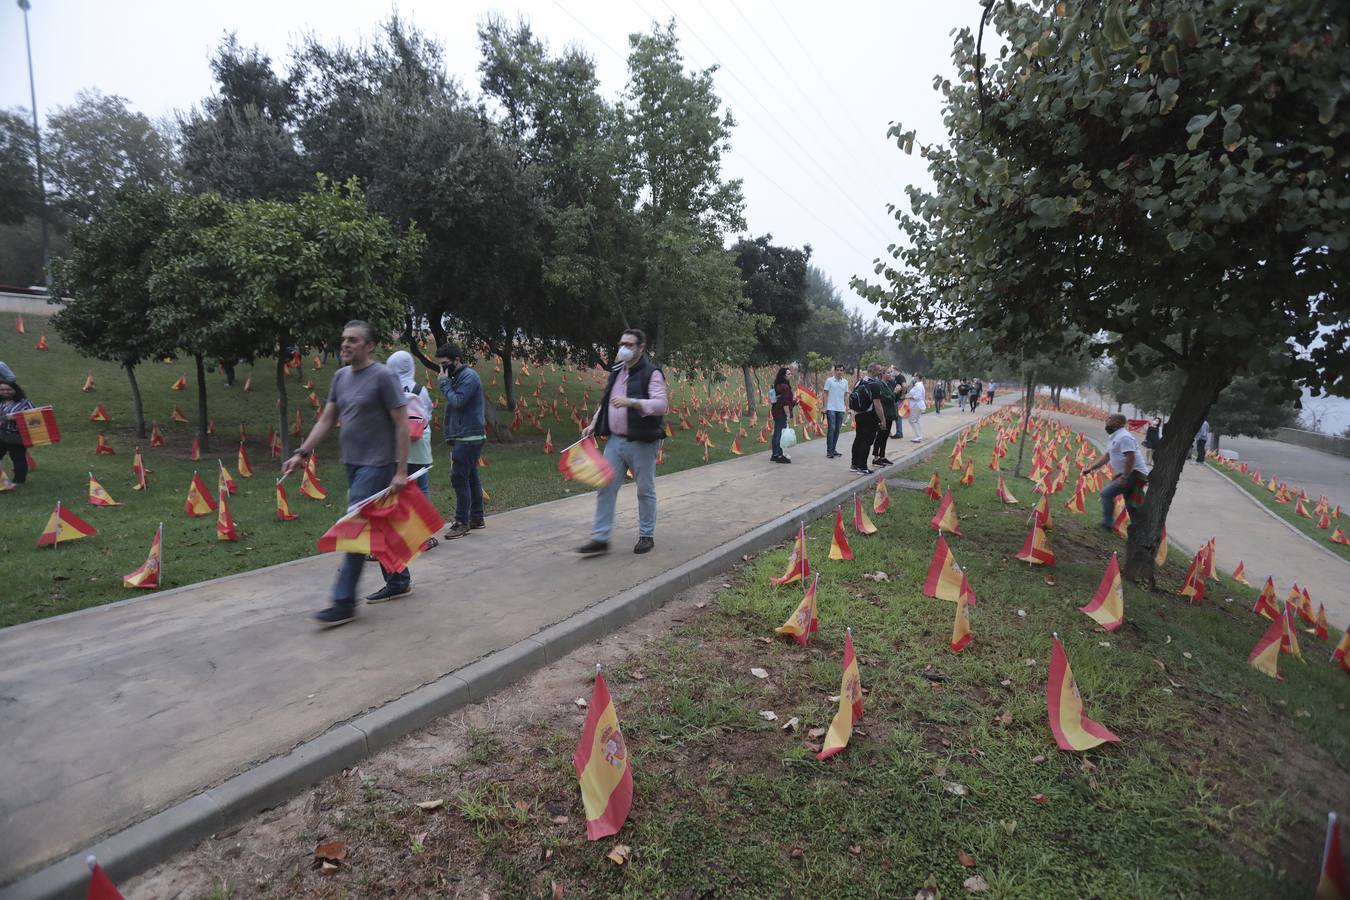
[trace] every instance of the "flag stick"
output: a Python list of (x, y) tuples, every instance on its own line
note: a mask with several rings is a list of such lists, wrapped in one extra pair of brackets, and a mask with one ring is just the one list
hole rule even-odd
[[(350, 505), (340, 521), (351, 518), (357, 512), (366, 505), (389, 494), (392, 489), (392, 485), (370, 496)], [(428, 464), (415, 472), (408, 475), (407, 480), (411, 482), (432, 468), (432, 464)]]

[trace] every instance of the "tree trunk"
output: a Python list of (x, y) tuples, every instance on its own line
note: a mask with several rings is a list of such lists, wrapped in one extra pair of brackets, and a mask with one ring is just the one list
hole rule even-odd
[(664, 305), (660, 305), (657, 310), (656, 319), (656, 333), (651, 346), (651, 354), (658, 362), (664, 358), (664, 348), (665, 350), (667, 315)]
[(137, 437), (143, 439), (147, 438), (143, 402), (138, 382), (134, 370), (135, 366), (131, 363), (124, 363), (123, 366), (130, 382)]
[(752, 381), (751, 367), (747, 364), (742, 366), (743, 377), (745, 386), (746, 396), (746, 414), (749, 415), (755, 410), (758, 404), (758, 393)]
[[(288, 407), (288, 396), (286, 382), (286, 360), (284, 356), (279, 354), (276, 361), (275, 376), (277, 392), (277, 406), (279, 426), (278, 433), (282, 449), (282, 459), (288, 459), (292, 453), (288, 423), (289, 412)], [(280, 346), (286, 346), (288, 342), (283, 341)]]
[(515, 390), (511, 350), (509, 346), (498, 354), (502, 364), (502, 368), (504, 391), (507, 403), (507, 411), (515, 413), (517, 401)]
[(438, 316), (428, 316), (428, 327), (436, 343), (437, 348), (446, 343), (447, 335), (439, 314)]
[(1196, 433), (1222, 388), (1231, 380), (1231, 373), (1202, 370), (1188, 373), (1178, 399), (1168, 419), (1162, 440), (1154, 455), (1145, 502), (1130, 524), (1122, 572), (1125, 577), (1135, 583), (1152, 588), (1155, 578), (1155, 558), (1160, 536), (1181, 473), (1194, 448)]
[(198, 410), (198, 434), (201, 449), (205, 451), (209, 449), (207, 390), (205, 380), (205, 367), (203, 357), (199, 354), (193, 354), (196, 370)]
[(1034, 378), (1028, 378), (1025, 389), (1025, 400), (1024, 419), (1022, 433), (1019, 442), (1019, 451), (1014, 473), (1014, 477), (1020, 477), (1025, 448), (1034, 397)]

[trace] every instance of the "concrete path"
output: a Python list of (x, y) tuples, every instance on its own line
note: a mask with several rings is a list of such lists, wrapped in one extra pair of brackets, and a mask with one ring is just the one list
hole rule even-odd
[[(635, 556), (636, 503), (633, 485), (622, 488), (612, 554), (583, 560), (572, 549), (587, 538), (595, 500), (589, 493), (490, 517), (487, 529), (440, 547), (413, 564), (414, 596), (363, 610), (356, 622), (334, 631), (319, 632), (307, 616), (325, 603), (335, 571), (334, 557), (316, 557), (0, 631), (0, 873), (0, 885), (21, 877), (327, 731), (330, 727), (377, 708), (600, 603), (655, 579), (857, 480), (848, 472), (848, 457), (825, 460), (823, 439), (795, 448), (793, 465), (770, 465), (766, 453), (658, 477), (660, 513), (654, 553)], [(891, 458), (899, 462), (979, 418), (976, 414), (948, 412), (924, 417), (927, 442), (893, 441)], [(379, 572), (368, 565), (363, 590), (372, 590)], [(850, 447), (853, 433), (844, 432), (840, 450)]]
[[(1350, 622), (1350, 564), (1286, 523), (1222, 474), (1192, 461), (1186, 464), (1168, 515), (1167, 528), (1170, 541), (1192, 552), (1211, 537), (1216, 537), (1216, 560), (1221, 571), (1229, 574), (1239, 561), (1244, 561), (1247, 580), (1258, 587), (1272, 575), (1281, 601), (1294, 581), (1307, 588), (1314, 604), (1323, 603), (1334, 630), (1343, 630)], [(1102, 422), (1063, 414), (1052, 414), (1081, 431), (1100, 446), (1106, 440)], [(1261, 440), (1261, 444), (1306, 454), (1327, 455), (1291, 445)], [(1311, 482), (1306, 486), (1311, 494), (1315, 493)], [(1293, 484), (1292, 470), (1288, 476)]]
[(1221, 448), (1237, 452), (1243, 462), (1260, 469), (1267, 478), (1273, 475), (1284, 481), (1305, 489), (1313, 499), (1326, 494), (1333, 505), (1340, 503), (1350, 510), (1350, 459), (1316, 450), (1278, 441), (1241, 437), (1236, 438), (1223, 436), (1220, 443)]

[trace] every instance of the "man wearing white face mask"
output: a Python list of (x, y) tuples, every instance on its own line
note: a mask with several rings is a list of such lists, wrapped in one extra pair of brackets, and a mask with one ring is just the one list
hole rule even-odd
[(645, 333), (637, 329), (628, 329), (622, 333), (612, 370), (595, 416), (582, 432), (583, 436), (609, 436), (603, 454), (615, 473), (615, 478), (597, 493), (597, 503), (591, 539), (576, 551), (584, 555), (598, 555), (608, 552), (617, 494), (624, 481), (624, 470), (632, 470), (638, 493), (639, 538), (633, 552), (641, 554), (653, 550), (657, 508), (654, 482), (657, 446), (664, 437), (664, 415), (668, 409), (667, 388), (662, 371), (645, 353)]

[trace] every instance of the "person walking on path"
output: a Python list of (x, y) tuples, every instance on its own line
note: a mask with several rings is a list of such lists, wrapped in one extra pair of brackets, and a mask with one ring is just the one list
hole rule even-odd
[(882, 368), (877, 364), (871, 364), (849, 394), (849, 406), (854, 415), (855, 436), (851, 450), (851, 471), (861, 475), (872, 474), (867, 465), (868, 455), (874, 444), (877, 430), (884, 419), (884, 409), (881, 402), (878, 375)]
[(1196, 456), (1196, 462), (1202, 464), (1205, 462), (1208, 439), (1210, 434), (1210, 430), (1207, 419), (1202, 421), (1195, 438)]
[(28, 450), (21, 437), (16, 416), (24, 411), (33, 409), (34, 405), (27, 397), (21, 386), (11, 377), (0, 381), (0, 464), (7, 454), (12, 460), (14, 485), (21, 485), (25, 483), (28, 472), (27, 457)]
[(991, 405), (994, 401), (997, 383), (992, 381), (987, 386), (986, 403)]
[(893, 394), (896, 399), (897, 409), (897, 414), (894, 421), (894, 431), (891, 435), (892, 438), (898, 440), (903, 438), (903, 419), (898, 413), (900, 399), (905, 396), (905, 390), (906, 382), (903, 374), (896, 372), (894, 379), (894, 383), (892, 389)]
[(908, 398), (910, 405), (910, 424), (913, 435), (911, 441), (917, 443), (923, 441), (921, 417), (926, 408), (926, 392), (921, 373), (916, 371), (914, 375), (913, 385), (908, 392)]
[[(427, 390), (416, 379), (414, 358), (406, 351), (397, 351), (389, 356), (386, 364), (398, 379), (403, 392), (408, 396), (408, 414), (410, 446), (408, 463), (411, 468), (423, 468), (431, 465), (433, 461), (429, 423), (431, 414), (431, 402)], [(417, 485), (430, 500), (430, 482), (429, 473), (424, 471), (416, 480)], [(434, 536), (425, 541), (422, 550), (429, 550), (439, 544)]]
[(624, 480), (621, 474), (627, 468), (633, 472), (638, 494), (639, 537), (633, 553), (646, 553), (653, 549), (657, 512), (655, 468), (658, 445), (664, 436), (664, 416), (668, 410), (668, 391), (662, 370), (645, 352), (645, 333), (635, 328), (622, 332), (614, 365), (596, 413), (582, 433), (583, 438), (594, 435), (608, 436), (603, 455), (616, 474), (610, 483), (598, 491), (591, 539), (577, 550), (584, 555), (598, 555), (608, 552), (618, 491)]
[(894, 372), (888, 371), (878, 379), (879, 393), (883, 411), (883, 418), (873, 443), (871, 465), (881, 467), (888, 466), (892, 463), (886, 456), (886, 448), (891, 429), (898, 418), (895, 388), (896, 376)]
[[(344, 365), (334, 374), (325, 406), (318, 420), (294, 454), (283, 463), (283, 474), (288, 475), (301, 467), (337, 422), (343, 423), (340, 432), (341, 457), (348, 477), (348, 504), (354, 504), (388, 488), (395, 492), (406, 489), (409, 451), (408, 400), (392, 370), (371, 358), (377, 339), (371, 324), (355, 319), (347, 323), (342, 333), (340, 357)], [(340, 568), (331, 605), (313, 616), (322, 626), (337, 626), (355, 619), (356, 592), (365, 559), (364, 553), (346, 553)], [(407, 595), (412, 591), (409, 570), (390, 572), (381, 567), (385, 582), (384, 587), (365, 598), (370, 603), (383, 602)]]
[(1147, 484), (1150, 466), (1144, 461), (1137, 441), (1126, 426), (1126, 417), (1120, 413), (1113, 413), (1106, 419), (1105, 428), (1108, 434), (1107, 450), (1091, 465), (1082, 471), (1085, 476), (1109, 463), (1117, 476), (1100, 490), (1102, 516), (1100, 524), (1103, 529), (1110, 530), (1114, 527), (1115, 497), (1123, 495), (1127, 512), (1131, 520), (1143, 502), (1144, 490)]
[(782, 451), (781, 440), (782, 434), (790, 419), (797, 402), (789, 378), (789, 367), (781, 367), (775, 376), (771, 391), (771, 414), (773, 422), (773, 433), (771, 447), (771, 462), (780, 463), (791, 463), (791, 459)]
[(1163, 430), (1161, 416), (1155, 416), (1146, 429), (1143, 445), (1147, 462), (1152, 466), (1154, 453), (1160, 444)]
[(970, 401), (970, 411), (973, 412), (976, 410), (983, 395), (983, 383), (977, 378), (971, 389), (969, 397)]
[(943, 402), (946, 398), (946, 392), (942, 382), (938, 382), (935, 386), (933, 390), (935, 414), (940, 414)]
[(456, 497), (454, 521), (444, 537), (449, 540), (463, 537), (472, 530), (485, 528), (482, 487), (479, 478), (479, 462), (486, 439), (484, 397), (481, 381), (475, 370), (464, 362), (463, 351), (456, 345), (447, 343), (437, 349), (437, 361), (441, 368), (437, 385), (446, 399), (446, 416), (443, 428), (444, 441), (451, 447), (451, 479)]
[(970, 390), (970, 386), (967, 380), (962, 379), (957, 389), (958, 397), (958, 410), (963, 410), (966, 406)]
[(833, 375), (824, 381), (824, 389), (826, 396), (826, 411), (827, 427), (826, 442), (827, 460), (842, 456), (837, 451), (837, 445), (846, 408), (845, 402), (848, 391), (848, 385), (843, 364), (836, 363), (833, 368)]

